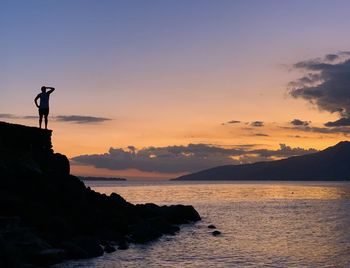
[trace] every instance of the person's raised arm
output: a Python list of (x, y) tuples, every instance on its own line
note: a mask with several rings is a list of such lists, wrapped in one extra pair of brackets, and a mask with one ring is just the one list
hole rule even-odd
[(39, 108), (39, 104), (37, 102), (40, 97), (40, 94), (38, 94), (34, 100), (35, 104), (37, 107), (38, 108)]
[(47, 89), (51, 89), (47, 92), (50, 94), (56, 89), (53, 87), (47, 87)]

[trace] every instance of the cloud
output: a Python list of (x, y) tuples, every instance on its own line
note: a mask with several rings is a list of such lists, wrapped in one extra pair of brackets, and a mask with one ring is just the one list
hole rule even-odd
[(322, 58), (307, 60), (296, 63), (293, 67), (296, 69), (302, 70), (304, 74), (301, 78), (290, 82), (288, 87), (290, 95), (295, 98), (302, 98), (317, 106), (321, 110), (327, 111), (331, 113), (336, 113), (343, 117), (348, 118), (350, 117), (350, 51), (345, 51), (334, 54), (329, 54)]
[(38, 116), (34, 116), (30, 115), (28, 116), (23, 116), (20, 118), (25, 119), (38, 119)]
[(325, 126), (328, 127), (335, 127), (350, 126), (350, 118), (340, 118), (340, 119), (333, 122), (329, 122), (325, 123)]
[[(100, 123), (106, 121), (111, 120), (110, 118), (98, 117), (93, 116), (75, 115), (59, 115), (57, 116), (51, 116), (51, 119), (62, 122), (68, 122), (80, 124)], [(0, 114), (0, 118), (9, 119), (38, 119), (38, 116), (29, 115), (25, 116), (10, 114)]]
[(58, 121), (65, 122), (69, 122), (81, 124), (99, 123), (110, 120), (112, 119), (101, 117), (88, 116), (78, 115), (59, 115), (54, 118)]
[(307, 154), (318, 152), (317, 151), (316, 149), (309, 148), (311, 149), (304, 149), (299, 147), (293, 148), (284, 144), (280, 144), (280, 149), (276, 150), (272, 150), (262, 149), (252, 151), (252, 153), (256, 153), (260, 156), (265, 157), (288, 157)]
[(72, 158), (73, 163), (84, 165), (91, 165), (97, 168), (104, 168), (112, 170), (137, 169), (142, 171), (171, 173), (174, 172), (192, 172), (204, 169), (223, 165), (247, 163), (259, 161), (266, 161), (273, 160), (275, 156), (281, 158), (296, 155), (311, 153), (317, 151), (313, 149), (292, 148), (286, 145), (281, 144), (279, 149), (275, 150), (259, 149), (253, 149), (248, 146), (245, 148), (225, 148), (218, 146), (203, 144), (190, 144), (185, 146), (148, 147), (139, 149), (133, 146), (126, 148), (110, 148), (108, 152), (103, 154), (80, 155)]
[(235, 124), (241, 123), (241, 121), (237, 120), (230, 120), (230, 121), (223, 123), (222, 124), (222, 125)]
[(295, 126), (307, 126), (311, 123), (308, 121), (303, 121), (299, 119), (295, 119), (293, 120), (289, 123)]
[(18, 117), (12, 114), (0, 114), (0, 118), (5, 119), (13, 119), (18, 118)]
[(350, 134), (350, 128), (348, 127), (334, 127), (330, 128), (326, 127), (319, 127), (301, 126), (296, 126), (292, 127), (283, 127), (281, 128), (292, 130), (302, 131), (307, 132), (311, 132), (325, 134), (342, 134), (346, 135)]
[(264, 126), (264, 122), (260, 121), (253, 121), (255, 122), (251, 122), (250, 125), (254, 127), (260, 127)]
[(228, 121), (227, 124), (234, 124), (241, 123), (241, 121), (235, 120), (230, 120), (232, 121)]
[(326, 56), (325, 54), (324, 60), (327, 61), (332, 62), (340, 58), (339, 57), (337, 54), (327, 54)]
[(39, 116), (34, 116), (30, 115), (24, 116), (12, 114), (0, 114), (0, 118), (7, 119), (37, 119), (38, 117)]
[(268, 134), (260, 133), (256, 133), (252, 135), (255, 136), (266, 137), (270, 136)]

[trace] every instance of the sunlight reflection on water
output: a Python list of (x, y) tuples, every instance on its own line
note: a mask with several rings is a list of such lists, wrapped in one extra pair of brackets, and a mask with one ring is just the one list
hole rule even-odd
[[(300, 182), (296, 183), (278, 182), (253, 183), (225, 182), (214, 183), (208, 182), (136, 182), (96, 183), (88, 183), (94, 190), (108, 194), (116, 192), (132, 203), (183, 204), (193, 204), (204, 220), (196, 224), (184, 226), (176, 236), (164, 236), (160, 240), (144, 245), (132, 245), (129, 250), (116, 252), (91, 260), (69, 262), (58, 267), (167, 267), (350, 267), (350, 183)], [(213, 223), (223, 234), (218, 237), (212, 236), (206, 225)]]

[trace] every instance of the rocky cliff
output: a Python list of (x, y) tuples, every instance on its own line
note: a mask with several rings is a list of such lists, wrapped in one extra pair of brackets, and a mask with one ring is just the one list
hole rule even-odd
[(0, 267), (12, 267), (45, 266), (68, 259), (93, 257), (119, 249), (126, 249), (129, 243), (143, 243), (157, 238), (165, 234), (174, 235), (179, 229), (178, 225), (200, 220), (200, 216), (192, 206), (177, 205), (171, 206), (158, 206), (154, 204), (134, 205), (128, 202), (116, 193), (107, 196), (96, 192), (87, 187), (76, 177), (69, 174), (69, 161), (64, 155), (53, 153), (51, 139), (51, 131), (0, 122)]

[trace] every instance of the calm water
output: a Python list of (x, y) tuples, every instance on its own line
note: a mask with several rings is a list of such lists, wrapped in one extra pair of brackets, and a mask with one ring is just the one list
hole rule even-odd
[[(146, 245), (132, 245), (129, 250), (112, 253), (95, 259), (70, 262), (56, 267), (95, 267), (99, 268), (126, 267), (350, 267), (350, 183), (310, 183), (304, 182), (292, 183), (280, 182), (256, 183), (222, 182), (218, 183), (202, 182), (120, 182), (116, 183), (88, 184), (97, 191), (109, 194), (116, 191), (133, 204), (151, 202), (159, 204), (192, 204), (199, 212), (204, 220), (196, 224), (184, 226), (176, 236), (165, 236), (159, 240)], [(215, 224), (223, 235), (216, 237), (212, 236), (206, 225)]]

